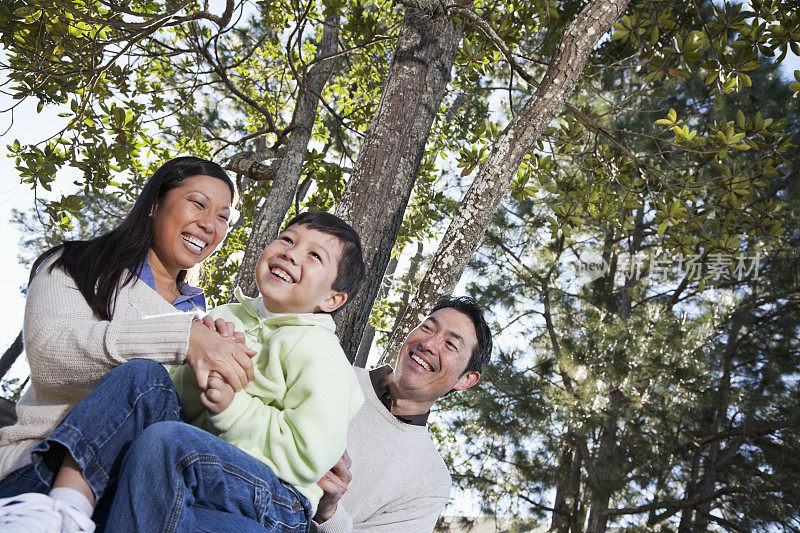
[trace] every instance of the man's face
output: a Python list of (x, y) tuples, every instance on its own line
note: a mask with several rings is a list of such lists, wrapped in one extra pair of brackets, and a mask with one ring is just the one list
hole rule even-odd
[(475, 384), (479, 377), (479, 372), (469, 372), (462, 375), (478, 342), (474, 326), (469, 317), (452, 308), (443, 308), (434, 312), (412, 331), (401, 348), (394, 371), (396, 384), (402, 396), (420, 403), (431, 404), (451, 390), (462, 390)]

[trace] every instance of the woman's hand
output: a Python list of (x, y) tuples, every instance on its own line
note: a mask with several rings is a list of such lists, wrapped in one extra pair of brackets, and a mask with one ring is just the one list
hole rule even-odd
[(352, 477), (350, 473), (351, 460), (345, 450), (340, 460), (316, 483), (324, 492), (318, 504), (317, 511), (313, 518), (318, 524), (322, 524), (331, 518), (335, 513), (337, 509), (339, 501), (347, 489)]
[(235, 341), (236, 336), (225, 338), (218, 331), (210, 329), (204, 322), (193, 322), (191, 327), (188, 352), (186, 358), (194, 372), (199, 386), (202, 390), (206, 390), (209, 372), (216, 371), (237, 391), (253, 379), (253, 366), (250, 358), (254, 356), (256, 352), (248, 348), (242, 343)]

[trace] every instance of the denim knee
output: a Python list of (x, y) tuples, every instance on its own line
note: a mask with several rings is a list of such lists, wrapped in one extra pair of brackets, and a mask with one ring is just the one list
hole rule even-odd
[(146, 359), (133, 359), (118, 366), (107, 373), (102, 380), (123, 380), (132, 383), (142, 383), (151, 385), (158, 384), (172, 384), (169, 374), (162, 364)]
[(152, 461), (154, 457), (159, 457), (167, 453), (180, 453), (178, 449), (183, 447), (192, 436), (182, 434), (191, 432), (192, 427), (183, 422), (175, 421), (161, 421), (146, 427), (142, 432), (133, 442), (128, 453), (129, 457), (135, 460), (140, 453), (145, 461)]

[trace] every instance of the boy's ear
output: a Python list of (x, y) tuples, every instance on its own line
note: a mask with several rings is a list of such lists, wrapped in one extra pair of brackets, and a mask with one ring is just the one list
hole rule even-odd
[(322, 301), (319, 306), (320, 311), (331, 313), (341, 307), (346, 303), (347, 299), (347, 293), (341, 292), (332, 292), (329, 296)]

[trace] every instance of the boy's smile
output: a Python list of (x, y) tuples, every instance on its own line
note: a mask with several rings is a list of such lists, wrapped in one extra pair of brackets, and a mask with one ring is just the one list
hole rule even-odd
[(342, 252), (342, 245), (338, 238), (302, 225), (292, 225), (279, 235), (277, 239), (267, 246), (259, 259), (256, 268), (256, 282), (267, 310), (277, 313), (305, 313), (321, 311), (329, 312), (341, 306), (346, 299), (346, 295), (332, 289), (332, 285), (337, 277), (339, 260)]

